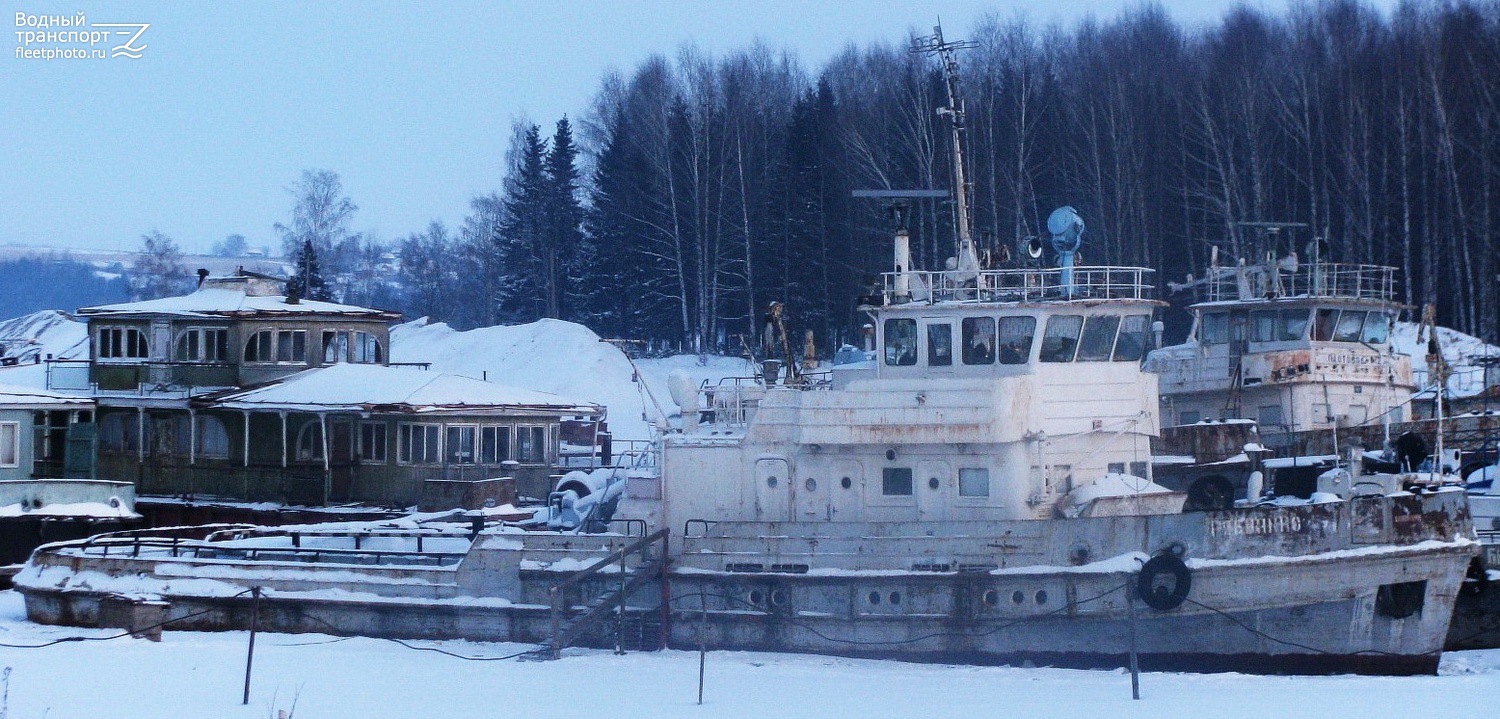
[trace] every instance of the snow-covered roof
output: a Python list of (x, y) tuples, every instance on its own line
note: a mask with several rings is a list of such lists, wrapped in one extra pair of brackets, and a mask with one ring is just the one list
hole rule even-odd
[(0, 383), (0, 408), (20, 408), (25, 409), (76, 406), (87, 406), (93, 404), (92, 399), (88, 397), (32, 387), (19, 385)]
[(80, 308), (78, 314), (91, 317), (117, 315), (164, 314), (185, 317), (294, 316), (314, 314), (331, 314), (392, 320), (400, 318), (398, 313), (364, 307), (304, 299), (294, 304), (288, 303), (285, 295), (252, 295), (239, 288), (206, 285), (189, 294), (152, 300)]
[(391, 367), (378, 365), (340, 364), (329, 367), (306, 370), (254, 388), (219, 392), (200, 397), (194, 402), (217, 408), (249, 410), (270, 409), (317, 412), (352, 411), (422, 412), (493, 409), (524, 409), (545, 410), (569, 414), (593, 414), (601, 411), (598, 405), (575, 401), (550, 393), (506, 386), (462, 376), (433, 372), (411, 367)]

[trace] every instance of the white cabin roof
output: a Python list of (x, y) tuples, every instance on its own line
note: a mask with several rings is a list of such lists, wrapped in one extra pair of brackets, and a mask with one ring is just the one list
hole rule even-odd
[(572, 414), (598, 414), (601, 410), (597, 404), (576, 401), (550, 393), (507, 386), (462, 376), (432, 372), (412, 367), (393, 367), (377, 365), (340, 364), (300, 372), (255, 388), (222, 392), (205, 398), (215, 408), (248, 410), (269, 409), (316, 412), (337, 411), (368, 411), (379, 406), (398, 411), (422, 412), (504, 408), (546, 410)]

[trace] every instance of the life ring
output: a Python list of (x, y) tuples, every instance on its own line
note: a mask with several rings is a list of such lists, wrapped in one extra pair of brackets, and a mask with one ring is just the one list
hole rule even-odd
[(1170, 553), (1163, 553), (1155, 556), (1146, 562), (1139, 572), (1136, 584), (1137, 595), (1146, 604), (1157, 611), (1166, 611), (1177, 608), (1186, 600), (1191, 588), (1191, 573), (1182, 559)]

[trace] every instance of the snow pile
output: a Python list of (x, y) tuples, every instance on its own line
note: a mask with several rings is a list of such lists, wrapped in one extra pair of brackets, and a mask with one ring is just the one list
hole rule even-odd
[(58, 359), (89, 359), (89, 347), (86, 323), (62, 311), (45, 310), (0, 322), (0, 345), (5, 357), (18, 357), (19, 364), (12, 366), (0, 366), (0, 383), (5, 383), (40, 388), (46, 386), (46, 365), (36, 363), (51, 357)]
[[(1437, 327), (1437, 335), (1443, 357), (1451, 369), (1452, 373), (1447, 383), (1449, 392), (1454, 396), (1465, 397), (1480, 393), (1484, 388), (1484, 370), (1475, 360), (1485, 357), (1500, 357), (1500, 348), (1486, 343), (1478, 338), (1444, 327)], [(1419, 389), (1427, 387), (1431, 381), (1428, 377), (1429, 371), (1426, 360), (1428, 345), (1426, 334), (1420, 332), (1420, 324), (1408, 322), (1396, 322), (1391, 334), (1390, 340), (1394, 352), (1411, 356), (1413, 380)]]
[[(487, 327), (458, 332), (445, 323), (429, 323), (425, 318), (393, 327), (391, 334), (391, 362), (429, 362), (432, 370), (545, 392), (607, 407), (609, 424), (616, 440), (646, 440), (652, 436), (652, 425), (678, 411), (668, 391), (668, 376), (674, 369), (688, 373), (695, 381), (716, 383), (723, 376), (747, 376), (749, 369), (743, 359), (709, 356), (702, 362), (694, 355), (632, 362), (621, 351), (582, 325), (548, 318), (524, 325)], [(635, 381), (636, 367), (646, 386)]]

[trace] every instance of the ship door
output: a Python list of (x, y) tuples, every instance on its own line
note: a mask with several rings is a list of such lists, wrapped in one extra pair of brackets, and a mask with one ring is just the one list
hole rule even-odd
[(853, 460), (833, 462), (825, 480), (819, 480), (818, 491), (825, 493), (828, 509), (829, 519), (839, 521), (861, 521), (865, 518), (863, 513), (864, 499), (864, 477), (861, 464)]
[(948, 496), (952, 485), (951, 468), (947, 461), (926, 460), (918, 463), (918, 475), (913, 490), (916, 495), (919, 521), (944, 520), (948, 518)]
[(786, 521), (796, 519), (793, 515), (793, 506), (794, 482), (791, 476), (788, 461), (783, 458), (765, 458), (757, 460), (755, 467), (758, 518), (762, 521)]

